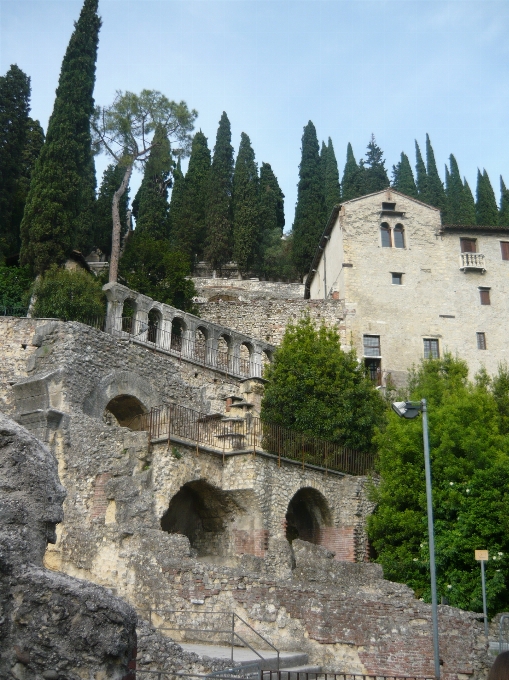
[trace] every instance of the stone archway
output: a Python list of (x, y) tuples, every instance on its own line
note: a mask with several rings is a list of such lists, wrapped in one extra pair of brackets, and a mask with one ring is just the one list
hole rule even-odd
[(104, 418), (106, 422), (124, 427), (137, 430), (139, 426), (137, 417), (147, 412), (146, 408), (134, 395), (122, 394), (114, 398), (106, 405)]
[(229, 526), (239, 510), (231, 494), (220, 489), (202, 479), (184, 484), (172, 498), (166, 511), (161, 518), (161, 529), (169, 533), (177, 533), (187, 536), (198, 557), (213, 556), (226, 557), (230, 552), (230, 538)]
[(323, 527), (332, 526), (332, 520), (330, 508), (323, 494), (311, 487), (305, 487), (298, 490), (290, 501), (285, 518), (286, 522), (286, 538), (290, 543), (297, 538), (316, 544), (321, 544), (321, 535)]
[[(111, 413), (119, 424), (124, 424), (131, 413), (135, 416), (148, 411), (153, 407), (157, 406), (162, 402), (159, 394), (150, 381), (131, 371), (112, 371), (102, 378), (92, 391), (85, 398), (83, 404), (83, 412), (87, 415), (103, 420), (106, 413)], [(118, 420), (117, 414), (122, 419)], [(114, 420), (110, 424), (116, 424)]]

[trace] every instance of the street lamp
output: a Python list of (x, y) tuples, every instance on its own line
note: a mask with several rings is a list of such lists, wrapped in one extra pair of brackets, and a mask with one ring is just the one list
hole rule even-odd
[(392, 409), (401, 417), (409, 419), (414, 419), (421, 411), (423, 418), (423, 432), (426, 490), (428, 528), (429, 542), (432, 607), (433, 639), (434, 654), (435, 676), (437, 680), (440, 680), (440, 666), (438, 632), (438, 621), (437, 600), (436, 579), (434, 533), (431, 476), (428, 429), (427, 408), (427, 403), (425, 398), (418, 402), (413, 402), (409, 401), (392, 403)]

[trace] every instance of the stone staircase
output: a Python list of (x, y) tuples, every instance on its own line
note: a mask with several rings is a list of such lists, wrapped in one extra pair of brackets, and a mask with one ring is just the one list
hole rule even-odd
[[(278, 663), (277, 654), (272, 651), (262, 650), (257, 650), (263, 659), (250, 649), (245, 647), (233, 647), (233, 662), (242, 666), (253, 666), (256, 671), (276, 671)], [(299, 673), (321, 673), (321, 667), (309, 663), (308, 654), (299, 652), (279, 652), (279, 670), (289, 673), (286, 680), (296, 680)], [(178, 643), (186, 651), (195, 653), (205, 658), (231, 660), (231, 647), (227, 646), (187, 643)]]

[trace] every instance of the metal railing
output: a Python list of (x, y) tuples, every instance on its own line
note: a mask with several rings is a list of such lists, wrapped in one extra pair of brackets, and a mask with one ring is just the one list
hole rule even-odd
[[(260, 660), (256, 665), (260, 668), (265, 664), (271, 663), (268, 659), (246, 639), (246, 633), (242, 631), (243, 626), (248, 629), (248, 635), (252, 633), (261, 644), (270, 648), (274, 652), (276, 659), (276, 670), (280, 669), (280, 652), (272, 643), (235, 612), (221, 611), (204, 611), (160, 609), (147, 608), (138, 611), (148, 613), (149, 622), (161, 631), (177, 632), (187, 640), (198, 641), (204, 644), (211, 644), (211, 636), (217, 640), (217, 636), (230, 647), (230, 658), (233, 665), (234, 661), (234, 647), (248, 647)], [(171, 614), (170, 626), (162, 625), (156, 625), (153, 615), (154, 614), (165, 623), (165, 614)], [(200, 627), (200, 617), (208, 618), (211, 622), (207, 628)], [(196, 625), (192, 618), (195, 614), (198, 618)], [(246, 666), (254, 667), (255, 664), (250, 663)], [(216, 677), (222, 671), (212, 674)], [(243, 632), (243, 636), (239, 633), (239, 629)], [(215, 617), (216, 621), (210, 618)]]
[(261, 676), (262, 680), (434, 680), (434, 675), (419, 676), (390, 674), (360, 674), (344, 672), (299, 671), (289, 669), (285, 670), (273, 671), (262, 671)]
[(23, 307), (10, 307), (0, 306), (0, 316), (22, 317), (26, 317), (29, 308)]
[(499, 653), (509, 650), (509, 613), (503, 613), (500, 618), (499, 625)]
[(156, 350), (161, 350), (179, 358), (189, 360), (225, 373), (245, 377), (262, 377), (264, 366), (269, 360), (263, 353), (253, 351), (248, 357), (237, 355), (227, 349), (212, 348), (205, 339), (188, 338), (177, 332), (163, 330), (155, 323), (141, 321), (133, 317), (124, 317), (115, 321), (115, 326), (108, 330), (116, 337), (126, 337), (136, 342), (145, 344)]
[(245, 665), (236, 667), (231, 669), (227, 669), (206, 674), (190, 674), (172, 671), (143, 669), (138, 669), (127, 676), (122, 680), (133, 680), (145, 677), (149, 680), (179, 680), (182, 678), (192, 680), (210, 680), (211, 678), (229, 680), (245, 680), (249, 679), (253, 680), (261, 678), (261, 672), (258, 666), (249, 665)]
[(335, 443), (309, 436), (279, 425), (265, 422), (259, 418), (249, 416), (245, 418), (229, 417), (229, 414), (206, 414), (175, 404), (154, 408), (149, 412), (136, 416), (129, 425), (130, 429), (147, 431), (151, 440), (167, 438), (169, 443), (172, 438), (177, 438), (198, 447), (200, 445), (212, 448), (218, 453), (223, 455), (242, 452), (267, 453), (277, 457), (279, 467), (282, 460), (298, 462), (303, 468), (312, 467), (354, 475), (365, 475), (374, 469), (375, 454), (371, 452), (362, 452), (341, 446)]

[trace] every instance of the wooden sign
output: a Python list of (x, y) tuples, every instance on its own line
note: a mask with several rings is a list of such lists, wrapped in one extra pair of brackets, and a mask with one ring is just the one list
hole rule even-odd
[(480, 561), (488, 561), (488, 550), (475, 550), (475, 560)]

